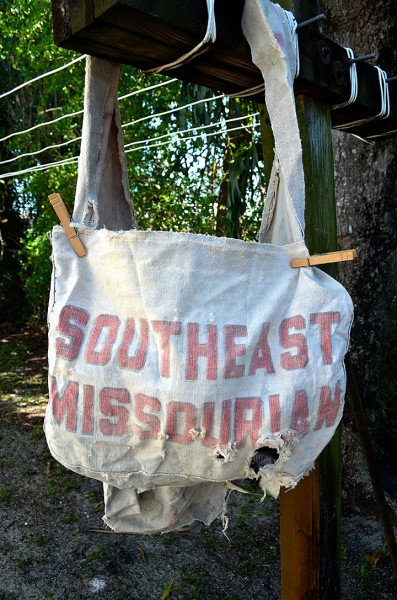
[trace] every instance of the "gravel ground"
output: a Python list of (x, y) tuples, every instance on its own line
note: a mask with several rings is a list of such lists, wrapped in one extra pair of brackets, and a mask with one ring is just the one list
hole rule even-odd
[[(220, 520), (209, 527), (199, 526), (188, 532), (149, 536), (108, 534), (102, 523), (102, 488), (100, 483), (71, 473), (54, 461), (47, 448), (42, 429), (46, 395), (45, 347), (42, 336), (0, 333), (0, 513), (1, 525), (0, 548), (0, 600), (83, 599), (138, 600), (240, 600), (261, 599), (276, 600), (280, 598), (279, 537), (279, 510), (277, 501), (270, 499), (260, 502), (261, 494), (254, 487), (250, 496), (231, 491), (228, 503), (229, 528), (225, 537)], [(345, 482), (342, 549), (342, 600), (377, 600), (397, 598), (396, 585), (375, 507), (367, 499), (362, 504), (357, 493), (353, 497), (348, 494), (349, 482)]]

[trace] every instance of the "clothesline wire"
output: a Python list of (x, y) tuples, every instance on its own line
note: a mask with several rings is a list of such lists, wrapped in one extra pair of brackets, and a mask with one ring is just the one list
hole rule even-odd
[[(170, 138), (174, 136), (192, 132), (193, 131), (200, 131), (228, 123), (235, 122), (235, 121), (248, 119), (259, 115), (259, 112), (256, 112), (249, 115), (227, 119), (213, 123), (201, 126), (196, 127), (192, 127), (182, 130), (178, 130), (174, 132), (170, 132), (161, 136), (157, 136), (143, 140), (136, 141), (125, 144), (125, 149), (129, 148), (133, 146), (154, 141), (159, 140), (166, 138)], [(172, 142), (172, 140), (168, 140), (168, 144)], [(207, 133), (206, 135), (211, 135), (211, 133)], [(225, 132), (230, 131), (228, 128)], [(145, 146), (141, 146), (139, 149)]]
[[(138, 123), (164, 116), (189, 108), (195, 105), (212, 101), (225, 97), (224, 94), (198, 100), (178, 107), (174, 107), (165, 111), (149, 115), (146, 115), (133, 121), (123, 124), (122, 127), (125, 128), (129, 127)], [(69, 143), (71, 144), (81, 139), (81, 137), (77, 137), (72, 140), (52, 145), (30, 153), (25, 153), (0, 162), (0, 165), (8, 164), (17, 160), (42, 153), (47, 150), (65, 146)], [(120, 98), (123, 99), (141, 90), (138, 90)], [(168, 82), (164, 82), (160, 85), (163, 85)], [(157, 88), (160, 84), (156, 84)], [(154, 86), (150, 86), (151, 90)]]
[(0, 99), (4, 98), (29, 85), (37, 81), (61, 71), (86, 58), (85, 54), (74, 59), (68, 63), (52, 70), (46, 72), (34, 78), (23, 83), (4, 93), (0, 94)]
[[(79, 157), (75, 156), (63, 160), (28, 168), (13, 172), (5, 173), (0, 175), (0, 180), (3, 179), (24, 175), (35, 172), (78, 163)], [(213, 137), (233, 131), (244, 129), (257, 127), (260, 123), (254, 123), (229, 129), (229, 128), (205, 134), (208, 137)], [(162, 142), (153, 144), (144, 144), (136, 148), (130, 148), (125, 151), (127, 153), (144, 149), (162, 146), (173, 142), (170, 139)], [(184, 142), (192, 139), (196, 139), (202, 135), (202, 133), (191, 136), (188, 136), (176, 139), (175, 142)], [(214, 126), (212, 124), (206, 127)]]
[[(125, 145), (125, 149), (134, 145), (138, 145), (160, 139), (168, 138), (178, 134), (178, 135), (194, 131), (202, 130), (238, 120), (247, 119), (258, 115), (260, 113), (256, 112), (246, 116), (236, 117), (231, 119), (227, 119), (206, 125), (197, 127), (193, 127), (183, 130), (179, 130), (175, 132), (170, 132), (161, 136), (157, 136), (143, 140), (131, 142)], [(0, 162), (0, 165), (9, 164), (23, 158), (37, 155), (47, 151), (60, 148), (79, 141), (82, 139), (81, 136), (75, 138), (58, 144), (54, 144), (29, 153), (25, 153)]]
[[(246, 125), (219, 131), (215, 132), (211, 132), (204, 134), (208, 137), (215, 136), (243, 129), (253, 128), (257, 127), (260, 123), (255, 123)], [(137, 148), (132, 148), (125, 150), (125, 154), (136, 151), (143, 149), (156, 147), (156, 148), (170, 143), (170, 139), (156, 144), (144, 145)], [(197, 134), (190, 136), (186, 136), (182, 138), (174, 140), (177, 142), (184, 142), (188, 140), (198, 139), (202, 134)]]
[[(170, 132), (161, 136), (157, 136), (143, 140), (131, 142), (125, 145), (125, 148), (135, 145), (146, 143), (158, 139), (162, 139), (171, 137), (176, 134), (180, 135), (188, 132), (201, 130), (231, 122), (250, 118), (259, 114), (258, 112), (257, 112), (250, 115), (232, 118), (202, 126), (189, 128), (184, 130), (179, 130), (175, 132)], [(73, 139), (58, 144), (54, 144), (29, 153), (25, 153), (0, 162), (0, 165), (8, 164), (17, 160), (40, 154), (46, 151), (60, 148), (79, 141), (83, 138), (80, 136)]]
[[(0, 142), (4, 142), (13, 137), (22, 135), (27, 134), (37, 129), (48, 126), (67, 118), (83, 114), (84, 110), (83, 109), (63, 115), (52, 120), (37, 124), (27, 129), (11, 133), (4, 137), (0, 138)], [(169, 80), (161, 82), (157, 84), (146, 87), (126, 94), (118, 98), (118, 101), (121, 101), (129, 97), (167, 85), (177, 81), (177, 77)]]
[[(146, 148), (151, 148), (171, 143), (173, 137), (193, 131), (203, 131), (208, 128), (256, 116), (258, 112), (251, 115), (221, 121), (198, 127), (192, 127), (187, 129), (133, 142), (126, 144), (127, 152), (137, 151)], [(121, 125), (125, 128), (141, 122), (161, 117), (181, 111), (196, 105), (217, 100), (226, 96), (223, 94), (207, 98), (203, 98), (178, 107), (174, 107), (165, 111), (145, 116)], [(79, 160), (77, 156), (62, 160), (35, 166), (10, 173), (1, 174), (0, 178), (5, 178), (47, 169), (73, 164)], [(81, 55), (68, 63), (57, 68), (46, 72), (0, 95), (0, 99), (5, 97), (41, 79), (61, 71), (86, 58), (86, 55)], [(37, 124), (25, 130), (18, 132), (14, 132), (0, 139), (2, 143), (15, 136), (25, 135), (41, 127), (50, 126), (64, 119), (82, 114), (84, 110), (79, 110), (59, 117), (46, 122)], [(81, 136), (58, 144), (54, 144), (33, 152), (25, 153), (3, 161), (0, 164), (8, 164), (17, 160), (31, 156), (35, 156), (46, 151), (63, 147), (81, 140)], [(117, 98), (120, 101), (140, 93), (146, 92), (177, 81), (178, 79), (174, 78), (126, 94)], [(202, 133), (191, 136), (179, 137), (175, 141), (181, 141), (196, 139), (203, 134)], [(242, 127), (204, 134), (207, 136), (219, 135), (228, 131), (234, 131)], [(167, 137), (167, 140), (160, 143), (158, 141)], [(252, 127), (257, 125), (253, 124), (243, 127)]]

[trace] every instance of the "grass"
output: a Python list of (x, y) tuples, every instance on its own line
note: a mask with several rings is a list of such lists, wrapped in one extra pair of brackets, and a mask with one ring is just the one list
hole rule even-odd
[(17, 562), (17, 567), (21, 570), (26, 570), (31, 568), (34, 562), (33, 558), (29, 557), (24, 558), (20, 559)]
[(64, 515), (63, 522), (66, 524), (72, 524), (78, 522), (79, 519), (78, 516), (72, 513), (71, 513)]
[(190, 599), (188, 600), (200, 600), (203, 586), (203, 576), (192, 568), (187, 568), (178, 570), (179, 578), (180, 578), (177, 586), (175, 586), (175, 592), (181, 593), (182, 589), (185, 597)]
[(46, 342), (42, 334), (27, 330), (9, 335), (0, 341), (0, 412), (2, 420), (20, 414), (43, 414), (47, 401), (47, 376), (45, 366)]
[(16, 366), (18, 366), (26, 359), (28, 351), (28, 346), (24, 344), (15, 345), (10, 343), (4, 343), (0, 348), (0, 360), (3, 370), (12, 370)]
[(49, 541), (50, 540), (50, 536), (48, 535), (39, 534), (34, 536), (33, 536), (32, 540), (37, 546), (42, 547), (46, 545)]
[(352, 600), (365, 600), (367, 591), (370, 586), (373, 579), (376, 566), (372, 565), (364, 558), (362, 562), (357, 569), (357, 582), (358, 588), (354, 591), (352, 596)]
[(99, 560), (105, 558), (106, 552), (105, 547), (101, 547), (94, 551), (91, 551), (87, 554), (86, 559), (87, 562), (91, 562), (97, 560)]
[(62, 495), (68, 493), (72, 491), (81, 491), (82, 481), (68, 477), (59, 477), (55, 479), (50, 479), (48, 484), (47, 489), (43, 494), (44, 497), (49, 498), (57, 498)]
[(15, 493), (15, 489), (8, 487), (0, 487), (0, 504), (6, 505), (6, 506), (10, 505), (12, 500)]

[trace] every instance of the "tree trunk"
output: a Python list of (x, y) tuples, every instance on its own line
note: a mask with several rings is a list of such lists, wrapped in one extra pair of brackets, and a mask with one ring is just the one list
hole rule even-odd
[[(379, 142), (372, 146), (345, 132), (334, 132), (335, 179), (338, 221), (338, 237), (341, 248), (357, 247), (360, 257), (353, 263), (346, 263), (340, 266), (341, 281), (351, 293), (355, 307), (355, 320), (352, 331), (351, 344), (351, 355), (360, 386), (361, 399), (374, 422), (378, 414), (384, 359), (388, 330), (391, 301), (396, 292), (397, 270), (397, 144), (395, 139)], [(323, 27), (323, 33), (343, 46), (351, 47), (357, 56), (374, 51), (377, 56), (376, 63), (390, 75), (394, 75), (397, 56), (397, 18), (394, 0), (378, 1), (360, 0), (323, 0), (320, 8), (329, 16)]]

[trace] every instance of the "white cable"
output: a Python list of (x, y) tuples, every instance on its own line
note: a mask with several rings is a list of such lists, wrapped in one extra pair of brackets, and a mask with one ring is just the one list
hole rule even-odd
[(64, 69), (68, 68), (72, 65), (86, 57), (86, 55), (82, 55), (77, 58), (62, 66), (47, 72), (28, 81), (0, 95), (0, 99), (1, 99), (27, 86), (39, 80), (48, 76), (56, 73)]
[(373, 116), (348, 123), (345, 123), (341, 125), (335, 126), (334, 125), (334, 129), (343, 130), (353, 128), (374, 120), (379, 119), (384, 119), (389, 117), (390, 111), (390, 101), (389, 88), (387, 80), (387, 73), (377, 66), (375, 66), (378, 72), (378, 77), (380, 89), (381, 99), (381, 107), (379, 113)]
[(246, 116), (237, 117), (220, 121), (206, 125), (201, 126), (197, 127), (192, 127), (184, 130), (180, 130), (162, 135), (153, 137), (146, 140), (141, 140), (132, 142), (125, 144), (124, 149), (128, 148), (132, 146), (141, 144), (144, 142), (146, 143), (176, 136), (194, 131), (198, 131), (203, 130), (239, 120), (243, 120), (251, 118), (259, 115), (259, 112), (256, 112)]
[[(219, 99), (224, 97), (224, 93), (217, 96), (203, 99), (189, 103), (185, 105), (150, 115), (147, 115), (136, 120), (123, 124), (121, 128), (125, 128), (141, 122), (177, 112), (195, 105)], [(19, 158), (36, 155), (48, 149), (53, 149), (64, 146), (70, 143), (77, 141), (82, 138), (74, 138), (74, 139), (55, 145), (30, 153), (26, 153), (1, 162), (0, 165), (9, 163), (19, 159)], [(41, 124), (34, 127), (44, 126), (46, 124)], [(73, 114), (79, 114), (84, 111), (80, 111)], [(165, 85), (163, 83), (155, 85)], [(123, 100), (126, 96), (121, 97)], [(133, 92), (128, 95), (131, 95), (135, 92)], [(149, 86), (152, 88), (156, 86)], [(47, 123), (53, 123), (51, 121)]]
[(145, 88), (139, 89), (119, 97), (118, 96), (118, 101), (120, 101), (132, 96), (161, 87), (165, 85), (168, 85), (179, 80), (176, 78), (171, 78), (173, 79), (168, 79), (165, 81), (152, 85)]
[(62, 143), (51, 145), (36, 151), (15, 156), (15, 157), (0, 162), (0, 165), (7, 164), (26, 157), (35, 156), (44, 152), (48, 150), (56, 149), (73, 143), (82, 140), (81, 136)]
[[(17, 176), (50, 169), (77, 163), (80, 157), (76, 156), (64, 160), (28, 168), (17, 171), (0, 174), (0, 180), (12, 177), (17, 177)], [(243, 129), (252, 128), (256, 128), (259, 123), (252, 123), (254, 124), (240, 126), (238, 127), (205, 134), (206, 137), (222, 135), (222, 134)], [(135, 151), (165, 145), (170, 143), (170, 139), (162, 142), (149, 145), (143, 145), (136, 148), (130, 148), (125, 151), (126, 154)], [(196, 139), (202, 135), (202, 133), (181, 138), (175, 141), (182, 142), (192, 139)]]
[(242, 91), (240, 92), (235, 93), (231, 94), (226, 94), (229, 96), (227, 97), (236, 98), (244, 98), (253, 96), (261, 93), (265, 91), (265, 87), (263, 83), (258, 85)]
[(78, 111), (64, 115), (52, 120), (40, 123), (25, 130), (22, 130), (18, 132), (14, 132), (0, 139), (0, 142), (4, 142), (13, 137), (20, 135), (26, 134), (32, 132), (32, 131), (52, 124), (60, 121), (66, 118), (76, 116), (81, 114), (84, 112), (83, 109)]
[[(14, 132), (2, 138), (0, 138), (0, 142), (4, 142), (13, 137), (29, 133), (34, 130), (53, 124), (67, 118), (83, 114), (84, 110), (82, 108), (81, 110), (63, 115), (55, 119), (38, 124), (32, 127), (18, 132)], [(120, 101), (137, 94), (152, 90), (154, 89), (177, 81), (177, 77), (166, 81), (137, 90), (136, 90), (118, 98), (118, 101)]]
[(1, 174), (0, 175), (0, 180), (12, 177), (17, 177), (17, 176), (30, 173), (49, 169), (64, 166), (66, 166), (70, 164), (74, 164), (78, 162), (79, 157), (75, 156), (77, 157), (72, 157), (64, 160), (51, 163), (47, 163), (43, 165), (37, 165), (37, 166), (24, 169), (17, 171)]
[[(35, 156), (49, 150), (57, 149), (76, 142), (82, 140), (81, 136), (58, 144), (54, 144), (33, 152), (21, 154), (9, 159), (0, 162), (0, 165), (8, 164), (20, 159), (32, 156)], [(155, 139), (162, 139), (166, 137), (170, 137), (176, 133), (180, 134), (182, 133), (208, 128), (222, 124), (220, 120), (219, 122), (204, 126), (200, 127), (194, 127), (184, 130), (176, 132), (172, 132), (156, 138), (151, 138), (145, 141), (151, 141)], [(225, 120), (226, 123), (237, 120), (241, 119), (245, 119), (260, 114), (258, 113), (254, 113), (245, 117), (238, 117), (231, 119)], [(129, 143), (125, 145), (126, 148), (132, 145), (140, 144), (145, 140), (140, 140), (138, 141)], [(123, 127), (127, 125), (126, 123)]]
[(215, 0), (206, 0), (207, 4), (208, 18), (207, 29), (203, 40), (191, 50), (179, 58), (172, 62), (146, 71), (148, 73), (160, 73), (166, 70), (174, 69), (181, 66), (207, 50), (209, 44), (216, 42), (216, 25), (214, 5), (215, 5)]
[[(350, 95), (349, 100), (343, 103), (336, 105), (332, 106), (331, 110), (336, 110), (354, 103), (356, 101), (358, 92), (358, 84), (357, 67), (355, 62), (350, 62), (350, 68), (349, 72), (350, 76)], [(345, 47), (347, 54), (349, 59), (354, 59), (354, 53), (351, 48)]]
[[(123, 124), (121, 128), (125, 128), (141, 122), (177, 112), (195, 105), (208, 102), (212, 100), (216, 100), (224, 97), (224, 94), (222, 94), (217, 96), (203, 99), (189, 103), (185, 105), (150, 115), (147, 115), (136, 120)], [(52, 149), (63, 146), (67, 145), (68, 143), (72, 143), (82, 138), (75, 138), (73, 139), (62, 143), (58, 145), (54, 145), (38, 151), (32, 153), (28, 153), (14, 157), (5, 161), (0, 162), (0, 165), (12, 162), (19, 159), (23, 157), (32, 156), (40, 153), (47, 149)], [(44, 124), (40, 124), (40, 126), (44, 126)], [(126, 98), (124, 96), (122, 99)], [(164, 83), (160, 84), (163, 85)]]
[(150, 115), (147, 115), (136, 120), (126, 123), (122, 125), (123, 128), (148, 120), (153, 119), (157, 117), (164, 116), (172, 113), (177, 112), (195, 105), (202, 103), (204, 103), (226, 97), (224, 94), (220, 94), (220, 95), (195, 101), (182, 106), (173, 108), (166, 111)]
[[(206, 133), (206, 137), (216, 136), (238, 130), (257, 127), (260, 124), (256, 123), (252, 123), (254, 124), (241, 126), (233, 128), (228, 128), (224, 130), (220, 130), (216, 132)], [(156, 148), (170, 143), (170, 139), (156, 144), (152, 144), (145, 146), (141, 146), (137, 148), (130, 148), (125, 151), (126, 154), (132, 152), (144, 149), (151, 148)], [(177, 142), (184, 142), (192, 139), (196, 139), (202, 135), (201, 133), (190, 136), (185, 137), (175, 140)]]

